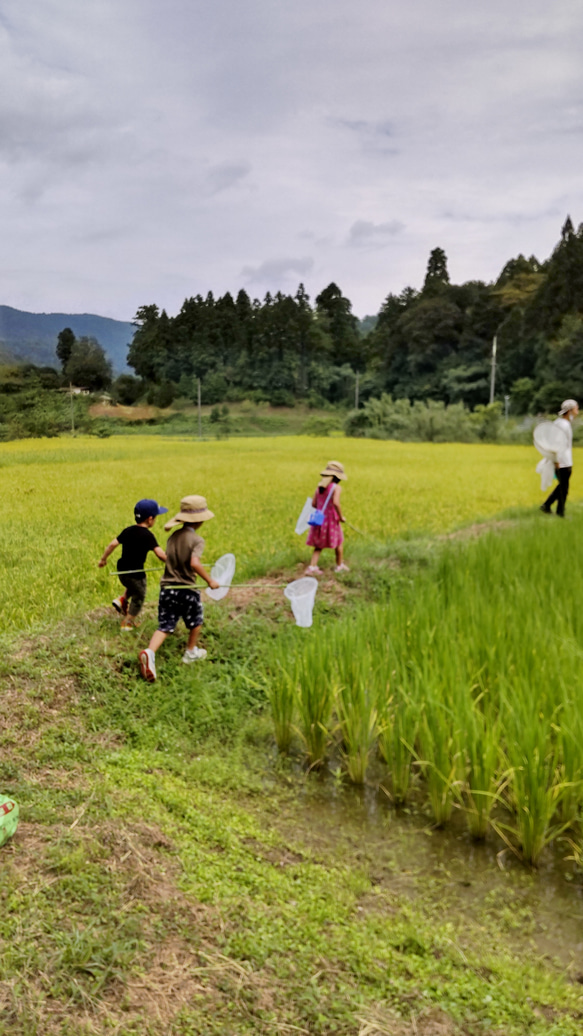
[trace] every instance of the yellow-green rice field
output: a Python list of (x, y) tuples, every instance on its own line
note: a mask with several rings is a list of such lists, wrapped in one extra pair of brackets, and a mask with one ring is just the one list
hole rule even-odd
[[(178, 508), (182, 494), (201, 493), (217, 516), (205, 529), (207, 563), (228, 550), (236, 553), (241, 578), (310, 556), (302, 540), (294, 534), (295, 520), (307, 495), (313, 493), (321, 467), (332, 457), (343, 461), (349, 478), (342, 492), (346, 518), (378, 542), (414, 533), (438, 534), (518, 505), (535, 507), (541, 501), (534, 449), (521, 446), (404, 443), (302, 437), (201, 442), (146, 437), (100, 440), (89, 438), (15, 442), (0, 445), (0, 472), (3, 506), (0, 518), (0, 553), (3, 575), (0, 597), (4, 630), (23, 628), (91, 607), (107, 599), (116, 581), (97, 569), (97, 561), (107, 542), (133, 520), (133, 505), (140, 497), (154, 497), (172, 511)], [(577, 456), (571, 493), (574, 500), (580, 495)], [(154, 530), (163, 544), (166, 538), (160, 518)], [(347, 530), (347, 558), (357, 534)]]

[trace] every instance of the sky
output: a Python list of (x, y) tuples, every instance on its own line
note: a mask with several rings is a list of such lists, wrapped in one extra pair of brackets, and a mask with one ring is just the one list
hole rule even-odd
[(547, 259), (568, 213), (576, 226), (583, 220), (583, 4), (571, 0), (242, 0), (0, 0), (0, 303), (35, 312), (90, 312), (130, 321), (139, 306), (155, 303), (175, 315), (186, 297), (246, 289), (253, 298), (277, 291), (294, 292), (301, 280), (313, 299), (331, 280), (338, 284), (358, 316), (377, 313), (388, 293), (422, 285), (430, 249), (445, 248), (452, 281), (495, 280), (507, 260), (521, 253)]

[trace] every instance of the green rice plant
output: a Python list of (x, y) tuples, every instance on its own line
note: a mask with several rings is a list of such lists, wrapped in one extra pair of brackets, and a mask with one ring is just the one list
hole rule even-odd
[(364, 784), (371, 753), (378, 735), (378, 716), (377, 697), (371, 653), (367, 646), (361, 643), (358, 630), (347, 637), (336, 637), (335, 652), (339, 684), (337, 699), (337, 710), (343, 745), (343, 755), (350, 780), (356, 784)]
[(555, 720), (560, 762), (560, 778), (563, 788), (560, 804), (560, 815), (562, 822), (573, 828), (581, 819), (583, 800), (583, 753), (581, 747), (583, 743), (583, 694), (578, 683), (571, 688), (563, 688), (563, 702), (557, 709)]
[(475, 702), (469, 699), (463, 713), (463, 717), (458, 735), (460, 756), (465, 762), (466, 769), (461, 798), (465, 809), (469, 832), (474, 839), (485, 839), (489, 827), (492, 810), (501, 793), (498, 786), (501, 770), (500, 763), (501, 751), (500, 747), (501, 731), (500, 723), (497, 718), (484, 714), (479, 701)]
[(516, 682), (511, 703), (507, 699), (505, 704), (508, 757), (512, 772), (509, 788), (515, 815), (514, 825), (499, 825), (515, 838), (525, 862), (536, 866), (545, 847), (567, 828), (569, 822), (560, 821), (560, 805), (565, 789), (560, 766), (559, 744), (552, 730), (552, 719), (532, 710), (524, 687)]
[(332, 714), (336, 696), (335, 674), (332, 666), (329, 642), (320, 636), (312, 638), (305, 644), (298, 660), (298, 680), (296, 688), (296, 705), (298, 721), (298, 731), (303, 741), (308, 765), (310, 769), (321, 766), (325, 759), (327, 747), (330, 739)]
[(413, 762), (416, 757), (414, 748), (419, 722), (419, 709), (406, 695), (401, 695), (395, 700), (390, 700), (382, 715), (379, 734), (379, 753), (390, 769), (391, 797), (395, 805), (400, 806), (405, 804), (410, 790)]
[(298, 660), (287, 638), (279, 640), (274, 647), (269, 671), (267, 675), (266, 692), (270, 706), (276, 744), (279, 752), (285, 754), (289, 752), (294, 734), (294, 724), (296, 713), (297, 690), (299, 679), (299, 669)]
[(419, 727), (420, 761), (427, 784), (429, 800), (435, 824), (439, 827), (444, 826), (451, 817), (454, 801), (454, 792), (459, 786), (459, 749), (450, 709), (436, 696), (429, 695), (425, 703), (423, 714)]

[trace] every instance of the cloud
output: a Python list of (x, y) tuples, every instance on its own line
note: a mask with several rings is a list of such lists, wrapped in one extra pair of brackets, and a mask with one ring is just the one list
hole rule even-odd
[(250, 166), (246, 164), (236, 164), (222, 163), (210, 168), (206, 176), (206, 184), (210, 195), (217, 194), (241, 183), (250, 174)]
[(293, 4), (274, 4), (272, 0), (223, 0), (217, 4), (177, 0), (107, 0), (84, 4), (71, 0), (2, 0), (0, 20), (0, 199), (2, 303), (36, 311), (99, 312), (125, 319), (149, 301), (176, 313), (186, 294), (237, 292), (243, 278), (272, 291), (302, 278), (313, 298), (330, 281), (338, 282), (358, 313), (375, 312), (388, 292), (421, 283), (431, 247), (446, 249), (452, 279), (491, 279), (513, 254), (549, 255), (568, 211), (576, 224), (583, 218), (580, 129), (583, 122), (583, 10), (574, 0), (530, 0), (529, 5), (491, 0), (488, 6), (457, 0), (413, 0), (408, 4), (336, 0), (332, 19), (329, 0), (298, 0)]
[(391, 239), (402, 232), (405, 228), (405, 224), (396, 218), (388, 222), (377, 224), (369, 221), (359, 220), (352, 225), (350, 229), (347, 242), (350, 246), (362, 248), (367, 247), (381, 248), (388, 244)]
[(314, 263), (312, 258), (308, 257), (301, 258), (287, 258), (266, 260), (257, 267), (244, 266), (240, 275), (249, 283), (256, 283), (267, 285), (271, 288), (277, 290), (277, 286), (281, 281), (286, 280), (293, 275), (300, 276), (306, 275), (312, 270)]

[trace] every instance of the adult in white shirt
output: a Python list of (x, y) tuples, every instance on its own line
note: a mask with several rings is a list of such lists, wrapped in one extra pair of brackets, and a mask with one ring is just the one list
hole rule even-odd
[(577, 401), (573, 399), (567, 399), (562, 403), (558, 418), (553, 422), (556, 426), (560, 427), (565, 436), (565, 444), (557, 454), (557, 460), (555, 464), (555, 468), (558, 480), (556, 487), (541, 507), (542, 512), (551, 513), (551, 505), (556, 502), (557, 506), (556, 512), (557, 516), (564, 517), (565, 511), (565, 505), (568, 493), (572, 467), (572, 422), (579, 412), (579, 407)]

